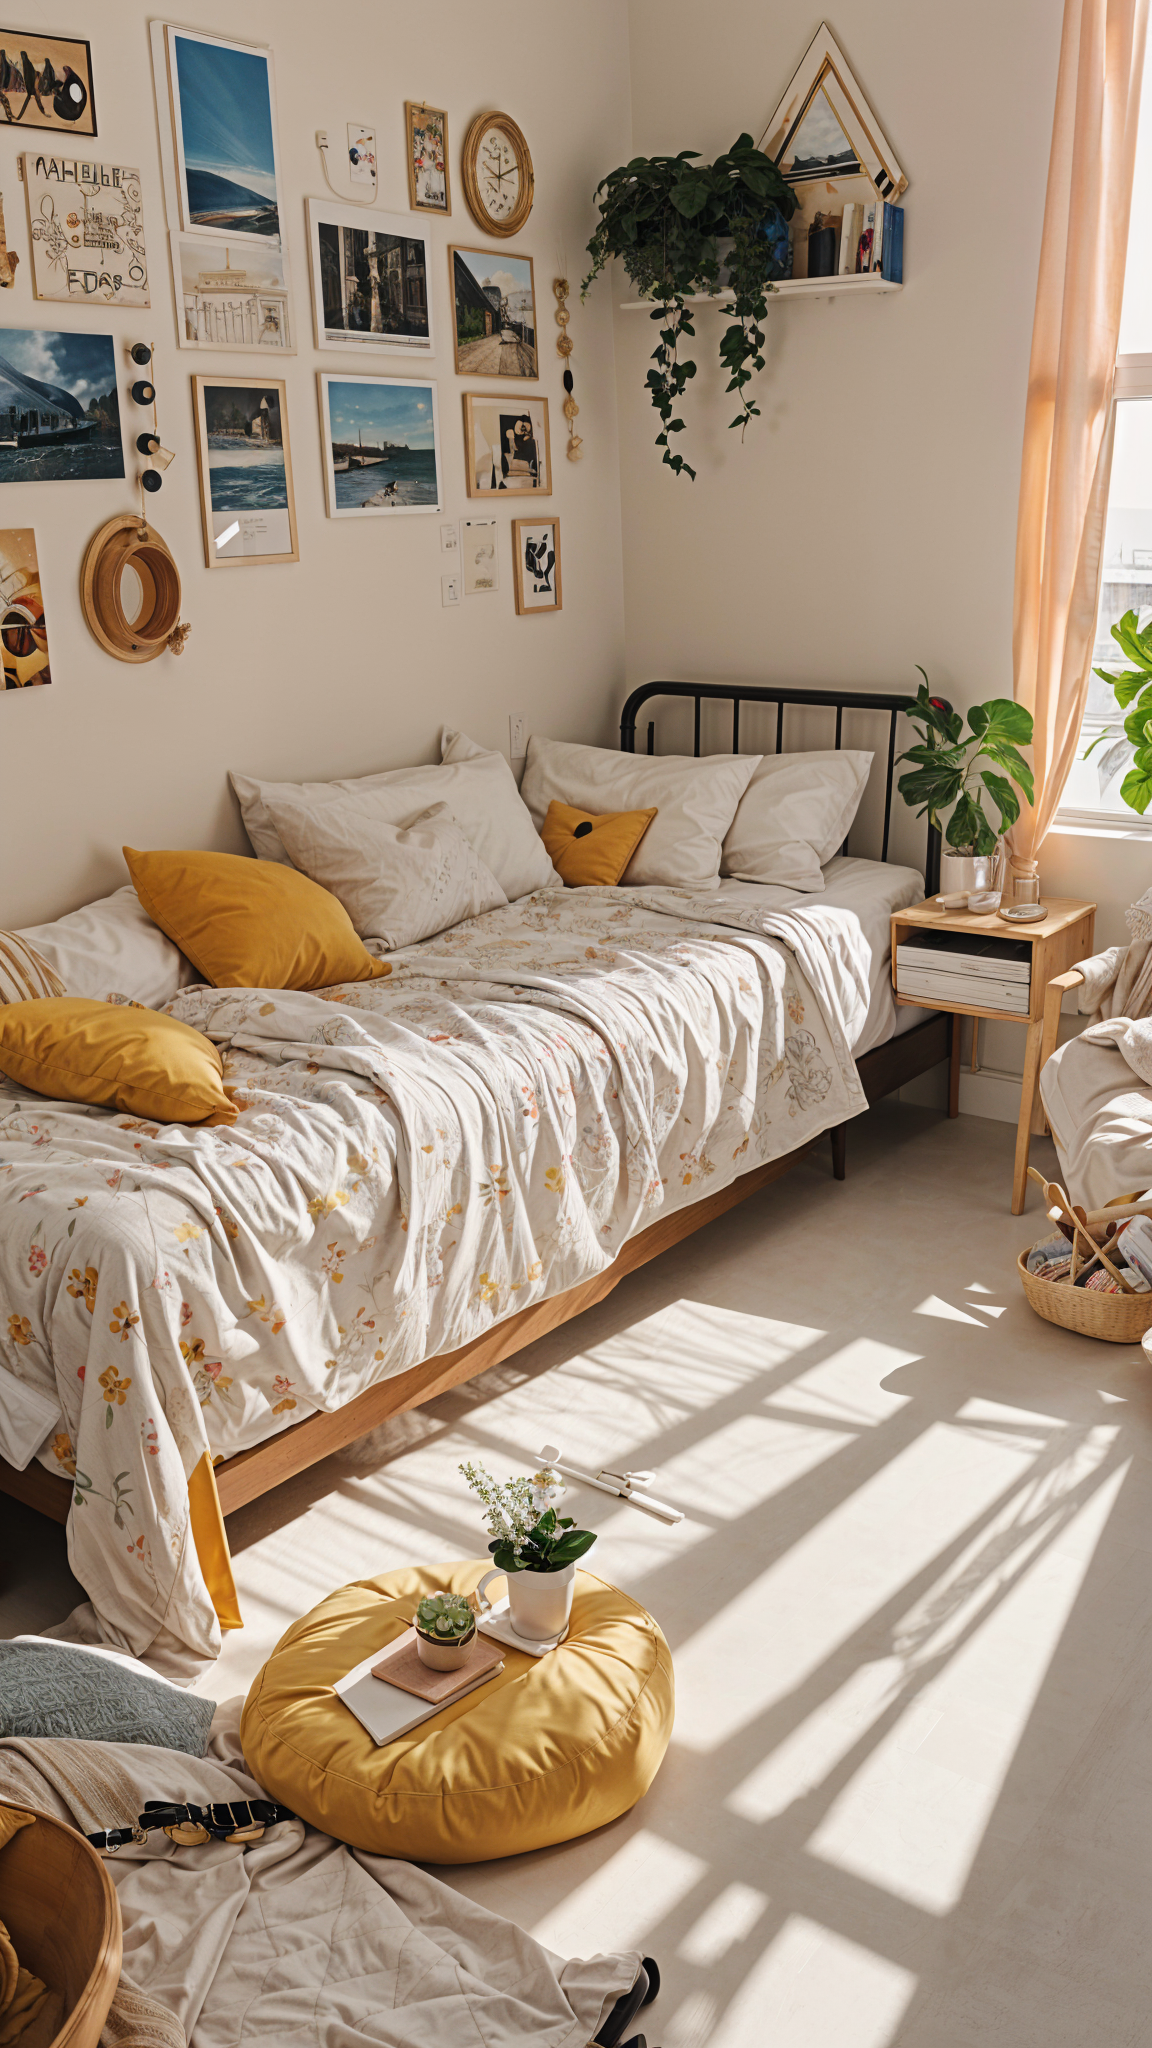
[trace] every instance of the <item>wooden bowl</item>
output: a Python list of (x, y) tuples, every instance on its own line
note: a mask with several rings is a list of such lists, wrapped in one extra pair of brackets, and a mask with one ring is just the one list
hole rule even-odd
[(62, 1997), (65, 2017), (51, 2048), (96, 2048), (120, 1975), (122, 1952), (122, 1922), (115, 1888), (99, 1856), (77, 1831), (53, 1819), (39, 1816), (31, 1826), (21, 1828), (0, 1853), (0, 1920), (6, 1926), (20, 1962)]

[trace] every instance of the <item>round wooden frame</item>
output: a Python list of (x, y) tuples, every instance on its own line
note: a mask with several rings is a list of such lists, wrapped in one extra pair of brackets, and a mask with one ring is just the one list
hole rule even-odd
[[(466, 202), (479, 227), (489, 235), (504, 238), (517, 234), (528, 218), (534, 201), (534, 172), (531, 156), (523, 133), (511, 117), (499, 112), (489, 112), (477, 116), (468, 129), (462, 148), (461, 173)], [(480, 195), (476, 172), (476, 164), (481, 135), (493, 125), (501, 129), (514, 153), (520, 175), (520, 194), (516, 207), (507, 219), (498, 223), (488, 214)]]
[[(180, 628), (181, 583), (177, 566), (164, 540), (138, 515), (120, 515), (106, 522), (90, 541), (83, 560), (80, 590), (82, 610), (90, 630), (104, 650), (123, 662), (140, 663), (153, 660), (173, 642), (173, 652), (181, 651), (186, 628)], [(129, 565), (138, 576), (143, 590), (143, 605), (135, 622), (126, 618), (120, 594), (122, 572)]]

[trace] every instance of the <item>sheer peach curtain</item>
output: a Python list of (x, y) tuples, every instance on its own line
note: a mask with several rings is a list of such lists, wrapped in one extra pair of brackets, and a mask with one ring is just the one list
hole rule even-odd
[(1035, 807), (1024, 811), (1010, 838), (1010, 868), (1032, 874), (1075, 758), (1091, 668), (1112, 447), (1112, 386), (1120, 322), (1143, 61), (1149, 0), (1066, 0), (1027, 398), (1016, 554), (1013, 645), (1015, 698), (1034, 715)]

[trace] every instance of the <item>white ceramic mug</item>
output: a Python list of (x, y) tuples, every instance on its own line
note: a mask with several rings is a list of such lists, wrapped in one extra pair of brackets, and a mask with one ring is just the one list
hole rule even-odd
[(476, 1589), (474, 1598), (483, 1599), (487, 1587), (494, 1580), (506, 1576), (511, 1624), (513, 1631), (527, 1640), (544, 1641), (560, 1635), (569, 1623), (573, 1596), (575, 1565), (571, 1563), (559, 1571), (547, 1572), (524, 1571), (505, 1574), (497, 1567), (485, 1573)]

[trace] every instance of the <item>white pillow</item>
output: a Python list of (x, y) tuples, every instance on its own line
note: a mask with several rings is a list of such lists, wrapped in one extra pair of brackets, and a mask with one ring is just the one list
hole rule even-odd
[(155, 1009), (172, 999), (183, 987), (199, 978), (196, 969), (145, 912), (133, 886), (129, 883), (107, 897), (42, 926), (24, 929), (13, 935), (27, 942), (62, 982), (66, 994), (98, 1001), (117, 993)]
[(698, 890), (718, 888), (721, 843), (761, 756), (756, 755), (674, 756), (644, 756), (531, 736), (521, 793), (538, 831), (553, 799), (595, 813), (656, 807), (657, 813), (623, 874), (624, 886), (672, 886)]
[(271, 783), (232, 773), (230, 778), (241, 807), (245, 829), (257, 856), (284, 863), (289, 858), (271, 815), (274, 802), (295, 797), (317, 809), (346, 795), (372, 792), (381, 796), (380, 818), (394, 824), (406, 823), (433, 804), (444, 803), (471, 846), (496, 878), (509, 901), (538, 889), (562, 887), (522, 801), (512, 771), (501, 754), (480, 752), (453, 764), (429, 764), (332, 782)]
[(429, 807), (404, 827), (391, 824), (382, 814), (379, 791), (366, 791), (317, 806), (304, 797), (279, 798), (268, 805), (276, 828), (294, 866), (339, 898), (361, 939), (378, 941), (389, 951), (419, 942), (472, 917), (507, 905), (507, 897), (442, 803)]
[(847, 835), (865, 789), (873, 757), (871, 752), (841, 750), (763, 756), (749, 783), (723, 842), (722, 875), (815, 893), (824, 889), (822, 866), (835, 855)]

